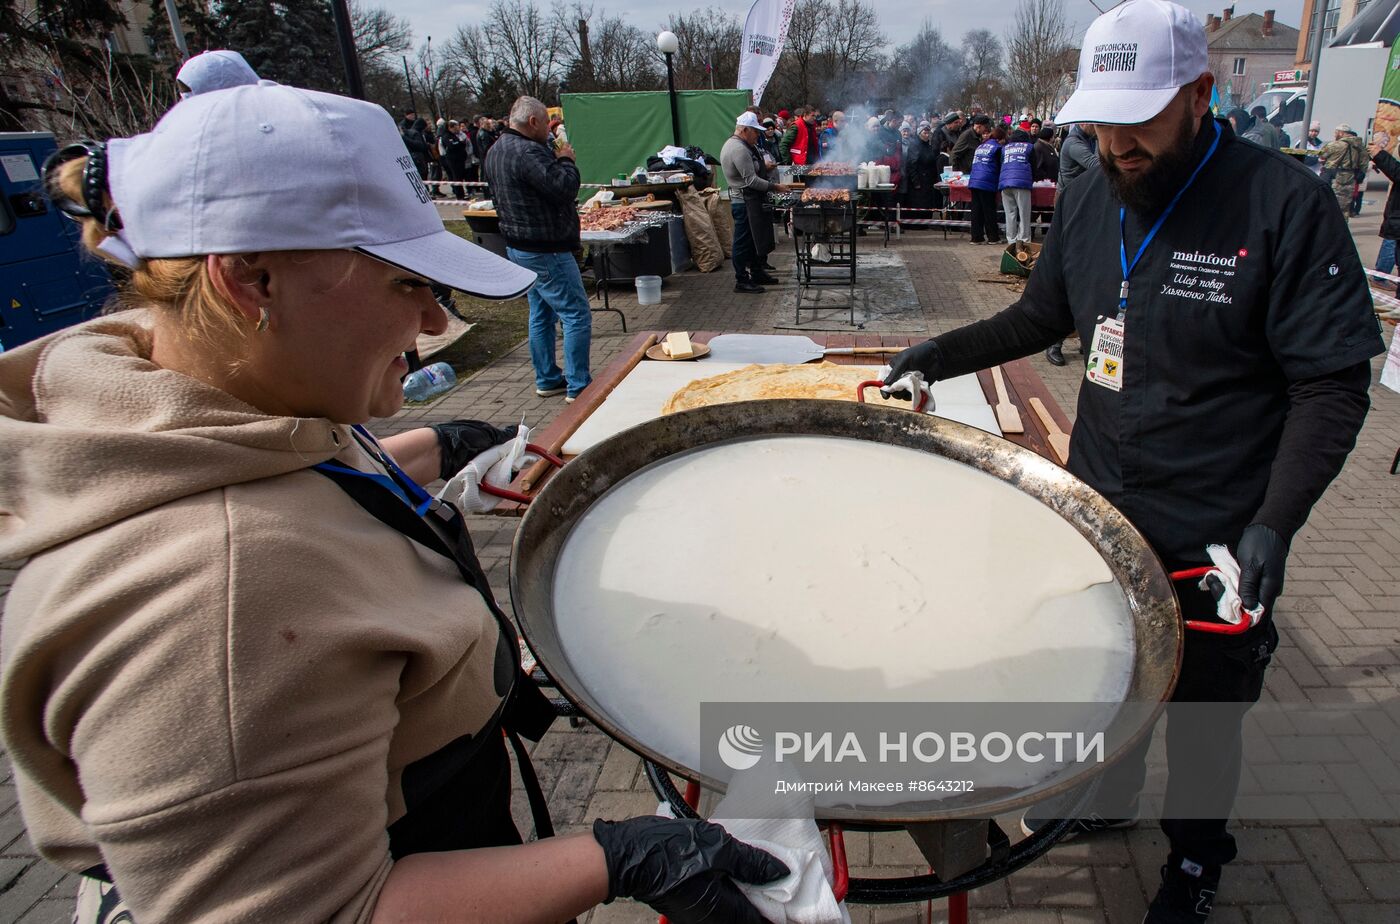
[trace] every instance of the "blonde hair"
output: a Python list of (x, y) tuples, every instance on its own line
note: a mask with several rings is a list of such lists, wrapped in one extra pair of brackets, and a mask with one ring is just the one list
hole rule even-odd
[[(93, 255), (126, 271), (127, 281), (119, 286), (118, 294), (109, 311), (151, 306), (178, 321), (186, 336), (215, 344), (227, 341), (229, 335), (241, 339), (247, 336), (247, 328), (236, 309), (218, 289), (210, 275), (205, 256), (142, 259), (136, 268), (128, 269), (98, 248), (111, 234), (96, 217), (79, 218), (84, 247)], [(50, 181), (52, 196), (61, 196), (77, 203), (83, 203), (83, 174), (88, 158), (80, 157), (61, 164)], [(104, 206), (109, 209), (113, 206), (110, 196), (104, 193)]]

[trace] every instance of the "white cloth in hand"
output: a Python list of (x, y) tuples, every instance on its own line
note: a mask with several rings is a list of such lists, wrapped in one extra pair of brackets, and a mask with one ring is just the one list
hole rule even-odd
[(1257, 625), (1264, 611), (1262, 603), (1250, 610), (1245, 610), (1239, 592), (1241, 569), (1237, 561), (1223, 544), (1207, 545), (1207, 552), (1215, 567), (1201, 578), (1198, 586), (1202, 590), (1211, 591), (1210, 578), (1215, 577), (1223, 589), (1217, 602), (1217, 618), (1232, 625), (1239, 625), (1246, 614), (1250, 617), (1250, 626)]
[[(926, 381), (921, 373), (916, 370), (912, 370), (888, 385), (884, 386), (881, 392), (903, 392), (912, 396), (914, 408), (919, 406), (919, 394), (924, 394), (923, 412), (932, 414), (935, 410), (934, 397), (931, 384)], [(892, 371), (889, 365), (882, 365), (875, 376), (883, 382)]]
[[(739, 887), (765, 919), (776, 924), (850, 924), (850, 917), (844, 903), (837, 903), (832, 888), (835, 873), (825, 840), (815, 822), (811, 794), (775, 795), (776, 778), (771, 758), (766, 757), (757, 767), (734, 774), (725, 797), (715, 808), (711, 821), (724, 827), (735, 838), (770, 853), (789, 867), (789, 876), (768, 885), (760, 886), (738, 883)], [(764, 813), (783, 817), (730, 817), (755, 813), (745, 805), (764, 805)]]
[(437, 500), (448, 500), (465, 512), (483, 513), (492, 511), (501, 502), (501, 498), (482, 491), (480, 486), (483, 482), (503, 488), (509, 485), (517, 471), (540, 458), (526, 449), (531, 431), (522, 422), (514, 439), (487, 449), (475, 456), (466, 466), (450, 479), (436, 495)]

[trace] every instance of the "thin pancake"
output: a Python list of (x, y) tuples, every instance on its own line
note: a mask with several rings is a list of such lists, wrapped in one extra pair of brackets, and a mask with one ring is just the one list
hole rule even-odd
[[(824, 362), (795, 365), (785, 364), (755, 364), (690, 383), (674, 393), (662, 408), (663, 415), (711, 405), (751, 400), (790, 398), (803, 398), (857, 401), (856, 389), (861, 382), (878, 380), (878, 368), (869, 366), (839, 365)], [(908, 400), (884, 399), (876, 388), (867, 390), (866, 402), (908, 408)]]

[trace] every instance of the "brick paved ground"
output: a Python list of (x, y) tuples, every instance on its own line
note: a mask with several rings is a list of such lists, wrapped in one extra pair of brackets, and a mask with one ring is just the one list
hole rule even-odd
[[(1385, 474), (1400, 439), (1400, 396), (1376, 386), (1371, 413), (1356, 450), (1293, 544), (1286, 595), (1278, 608), (1283, 642), (1268, 676), (1266, 696), (1283, 701), (1364, 702), (1395, 700), (1400, 675), (1400, 478)], [(1363, 923), (1400, 921), (1400, 824), (1393, 821), (1238, 825), (1241, 860), (1229, 869), (1216, 903), (1215, 922)], [(1157, 882), (1165, 844), (1154, 824), (1057, 848), (1038, 863), (972, 895), (975, 921), (1038, 924), (1139, 921)], [(563, 722), (536, 747), (535, 758), (560, 830), (579, 830), (590, 819), (652, 812), (656, 805), (636, 758), (591, 728), (571, 729)], [(975, 281), (995, 269), (996, 250), (920, 231), (893, 243), (908, 265), (929, 334), (940, 332), (1003, 308), (1013, 297), (1006, 287)], [(614, 302), (626, 309), (629, 328), (764, 330), (758, 323), (792, 295), (786, 288), (757, 299), (733, 295), (727, 266), (707, 276), (691, 272), (667, 280), (661, 305), (641, 308), (620, 288)], [(383, 434), (458, 416), (545, 424), (564, 407), (563, 400), (534, 397), (527, 351), (521, 346), (427, 407), (410, 409), (376, 427)], [(6, 774), (0, 786), (0, 921), (67, 921), (75, 879), (36, 859), (16, 807), (13, 780)], [(926, 871), (906, 835), (861, 835), (847, 838), (853, 876), (897, 876)], [(496, 593), (507, 600), (508, 558), (516, 521), (476, 516), (472, 532)], [(613, 315), (595, 316), (593, 363), (599, 369), (628, 341)], [(1080, 373), (1035, 359), (1036, 367), (1072, 418)], [(922, 908), (852, 908), (856, 922), (921, 921)], [(591, 913), (589, 923), (656, 920), (646, 908), (620, 903)], [(1364, 259), (1374, 259), (1377, 208), (1352, 226)], [(524, 831), (530, 826), (523, 798), (516, 798), (517, 817)], [(14, 573), (0, 568), (0, 594)], [(779, 268), (792, 259), (780, 245)]]

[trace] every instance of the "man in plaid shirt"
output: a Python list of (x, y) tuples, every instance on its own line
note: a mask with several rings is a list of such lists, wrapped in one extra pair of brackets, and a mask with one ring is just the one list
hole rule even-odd
[[(569, 403), (591, 382), (589, 367), (591, 320), (589, 301), (574, 254), (580, 247), (580, 228), (576, 205), (580, 182), (572, 147), (565, 142), (554, 152), (548, 144), (548, 114), (542, 101), (523, 95), (511, 107), (508, 127), (488, 151), (484, 167), (507, 246), (508, 259), (537, 273), (538, 279), (527, 295), (530, 306), (529, 343), (538, 396), (547, 397), (565, 393)], [(564, 363), (562, 373), (555, 356), (555, 323), (562, 323)]]

